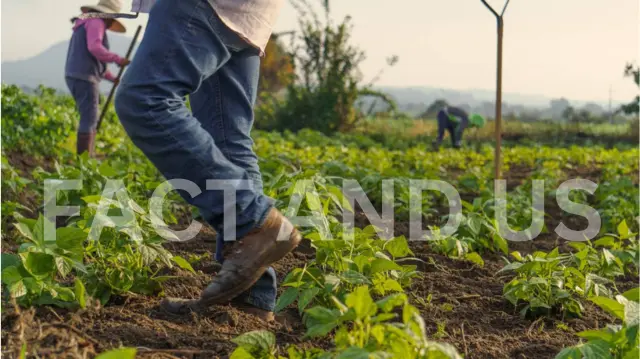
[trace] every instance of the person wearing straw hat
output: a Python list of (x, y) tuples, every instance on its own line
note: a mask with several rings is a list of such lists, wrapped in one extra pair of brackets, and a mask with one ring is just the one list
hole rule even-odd
[[(78, 127), (76, 148), (78, 155), (87, 152), (93, 156), (96, 128), (99, 118), (99, 103), (100, 97), (99, 86), (100, 80), (105, 79), (115, 83), (117, 79), (107, 68), (107, 64), (114, 63), (125, 67), (130, 61), (110, 51), (107, 34), (107, 30), (119, 33), (126, 32), (124, 25), (116, 19), (103, 19), (97, 18), (81, 19), (76, 17), (71, 20), (73, 24), (73, 33), (69, 45), (65, 69), (65, 77), (67, 85), (76, 103), (77, 108), (80, 114), (80, 122)], [(98, 4), (82, 6), (81, 13), (97, 13), (114, 14), (119, 12), (122, 6), (121, 0), (100, 0)]]
[(446, 105), (438, 113), (437, 117), (438, 129), (437, 139), (432, 143), (434, 150), (437, 150), (442, 143), (445, 131), (449, 132), (450, 137), (454, 148), (461, 148), (462, 134), (467, 127), (474, 127), (478, 128), (483, 126), (484, 120), (480, 115), (476, 114), (469, 116), (466, 111), (459, 107)]

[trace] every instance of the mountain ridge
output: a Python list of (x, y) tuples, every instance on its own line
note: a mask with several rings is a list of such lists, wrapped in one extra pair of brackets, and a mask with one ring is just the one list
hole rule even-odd
[[(19, 85), (25, 87), (35, 88), (40, 84), (66, 92), (68, 92), (64, 77), (64, 67), (69, 41), (60, 41), (39, 54), (23, 60), (2, 62), (2, 83)], [(376, 86), (377, 89), (387, 93), (395, 99), (401, 109), (413, 113), (418, 113), (422, 111), (437, 99), (443, 99), (452, 104), (462, 105), (474, 109), (483, 108), (485, 113), (489, 106), (488, 103), (493, 103), (495, 99), (495, 91), (488, 89), (474, 89), (460, 90), (440, 88), (433, 86)], [(520, 111), (524, 108), (547, 108), (554, 98), (543, 95), (526, 94), (505, 92), (502, 101), (510, 106), (515, 106)], [(110, 34), (111, 50), (117, 53), (124, 54), (130, 45), (131, 38), (116, 34)], [(600, 101), (587, 101), (568, 99), (573, 107), (586, 106), (604, 109), (608, 105)], [(101, 85), (102, 91), (109, 91), (111, 85), (105, 81)], [(114, 66), (110, 69), (115, 73), (118, 67)]]

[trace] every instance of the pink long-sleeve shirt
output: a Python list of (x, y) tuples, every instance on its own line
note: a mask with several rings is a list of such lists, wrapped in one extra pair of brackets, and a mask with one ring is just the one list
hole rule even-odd
[[(105, 48), (103, 44), (103, 40), (106, 32), (106, 27), (105, 22), (101, 19), (82, 19), (76, 21), (73, 28), (75, 30), (84, 24), (87, 36), (87, 47), (90, 53), (99, 61), (103, 63), (114, 63), (121, 65), (125, 59)], [(114, 81), (116, 77), (108, 70), (103, 74), (104, 78), (110, 81)]]

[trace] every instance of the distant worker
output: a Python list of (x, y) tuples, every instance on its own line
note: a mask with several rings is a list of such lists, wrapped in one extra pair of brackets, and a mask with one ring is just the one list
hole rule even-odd
[(433, 143), (433, 147), (436, 151), (440, 147), (446, 130), (449, 134), (454, 148), (461, 148), (462, 135), (467, 126), (481, 128), (484, 124), (484, 119), (479, 115), (475, 114), (470, 117), (464, 110), (459, 107), (451, 106), (446, 106), (438, 112), (437, 116), (438, 132), (436, 140)]
[[(99, 102), (100, 98), (99, 85), (102, 78), (115, 83), (117, 79), (107, 68), (107, 63), (115, 63), (121, 66), (127, 66), (129, 60), (109, 51), (109, 43), (106, 33), (107, 29), (121, 34), (126, 31), (122, 23), (115, 19), (84, 19), (72, 18), (73, 32), (69, 45), (65, 69), (65, 76), (67, 85), (76, 103), (77, 110), (80, 114), (80, 123), (78, 127), (76, 148), (78, 155), (87, 152), (93, 156), (96, 127), (99, 119)], [(81, 12), (119, 13), (121, 9), (121, 0), (100, 0), (98, 5), (81, 6)]]

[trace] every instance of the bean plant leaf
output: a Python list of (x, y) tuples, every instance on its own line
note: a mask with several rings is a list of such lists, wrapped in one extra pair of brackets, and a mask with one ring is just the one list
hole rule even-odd
[(306, 202), (309, 209), (314, 212), (320, 212), (322, 209), (322, 205), (317, 192), (313, 191), (306, 191), (305, 194)]
[(467, 222), (468, 226), (471, 231), (475, 236), (479, 235), (482, 225), (482, 223), (480, 219), (474, 215), (471, 215), (471, 217), (469, 217)]
[(493, 242), (496, 247), (506, 255), (507, 253), (508, 255), (508, 244), (506, 240), (503, 237), (496, 233), (495, 232), (492, 236)]
[(83, 242), (87, 237), (87, 233), (82, 230), (82, 229), (74, 227), (61, 227), (56, 229), (55, 240), (56, 246), (62, 249), (69, 250), (73, 250), (79, 247), (82, 248)]
[(413, 254), (408, 245), (406, 238), (404, 236), (400, 236), (392, 239), (387, 242), (384, 247), (387, 252), (394, 258), (399, 258), (404, 257), (410, 254), (414, 255)]
[(613, 299), (605, 297), (598, 296), (590, 298), (591, 301), (620, 320), (624, 320), (624, 316), (625, 312), (624, 305), (620, 303)]
[(137, 348), (121, 348), (113, 350), (101, 354), (95, 357), (95, 359), (135, 359), (137, 352)]
[(542, 301), (542, 299), (534, 297), (534, 298), (531, 299), (530, 303), (530, 307), (533, 308), (543, 308), (550, 309), (551, 307), (546, 303)]
[(335, 322), (341, 314), (337, 310), (333, 310), (320, 306), (316, 306), (306, 310), (306, 314), (311, 318), (320, 323), (328, 323)]
[(580, 347), (567, 347), (569, 348), (565, 348), (556, 355), (554, 359), (583, 359), (583, 358)]
[(609, 250), (603, 248), (602, 250), (602, 254), (604, 258), (607, 265), (610, 265), (615, 262), (616, 258)]
[(134, 276), (131, 270), (127, 268), (110, 268), (107, 269), (105, 278), (108, 285), (117, 292), (125, 292), (129, 290), (133, 285), (134, 281)]
[(252, 355), (248, 350), (243, 347), (237, 347), (232, 353), (229, 358), (230, 359), (256, 359), (256, 357)]
[(78, 252), (82, 251), (83, 247), (83, 241), (87, 238), (87, 234), (82, 229), (70, 227), (61, 227), (56, 230), (56, 246), (63, 249), (73, 252)]
[(631, 327), (636, 326), (640, 324), (640, 303), (632, 301), (628, 301), (624, 307), (624, 321), (627, 326)]
[(358, 271), (361, 272), (364, 270), (365, 265), (370, 263), (371, 261), (371, 256), (359, 255), (354, 258), (353, 257), (353, 262), (356, 266)]
[(20, 222), (16, 223), (14, 223), (14, 227), (17, 229), (20, 234), (30, 240), (35, 241), (34, 238), (33, 234), (31, 230), (27, 225), (27, 224)]
[(384, 272), (394, 270), (400, 270), (402, 269), (399, 265), (394, 262), (390, 260), (379, 258), (375, 258), (371, 263), (371, 274), (375, 274), (380, 272)]
[(636, 359), (640, 357), (640, 348), (638, 348), (636, 347), (626, 353), (622, 358), (623, 359)]
[(43, 278), (53, 273), (55, 269), (55, 264), (53, 256), (48, 254), (36, 252), (29, 252), (20, 255), (23, 256), (23, 264), (25, 269), (32, 275), (37, 278)]
[(44, 228), (45, 218), (41, 215), (40, 215), (37, 220), (33, 227), (31, 228), (33, 236), (34, 241), (40, 245), (44, 245), (45, 237)]
[(240, 346), (246, 349), (251, 352), (256, 351), (267, 354), (270, 353), (275, 346), (276, 342), (275, 334), (265, 330), (258, 330), (245, 333), (235, 338), (231, 339), (231, 341)]
[(74, 301), (75, 297), (74, 291), (70, 288), (64, 287), (60, 287), (56, 288), (56, 294), (54, 297), (61, 300), (66, 302), (70, 302)]
[(469, 261), (476, 264), (481, 267), (485, 266), (484, 265), (484, 261), (480, 255), (476, 252), (472, 252), (467, 254), (466, 254), (464, 258)]
[(599, 359), (606, 358), (610, 356), (610, 344), (602, 340), (591, 341), (584, 343), (581, 347), (581, 351), (585, 359)]
[(603, 340), (609, 342), (613, 339), (613, 334), (607, 330), (587, 330), (581, 332), (577, 334), (579, 337), (584, 338), (588, 340)]
[(94, 203), (98, 203), (101, 201), (102, 197), (101, 195), (92, 195), (88, 196), (85, 196), (81, 198), (85, 203), (89, 204)]
[(340, 189), (339, 187), (333, 186), (328, 186), (328, 191), (339, 201), (338, 204), (344, 209), (349, 210), (347, 211), (352, 212), (354, 211), (348, 199), (347, 198)]
[(300, 313), (304, 312), (304, 311), (311, 302), (320, 292), (320, 288), (316, 287), (312, 287), (305, 290), (301, 293), (298, 299), (298, 308)]
[(144, 244), (140, 244), (137, 248), (138, 252), (141, 254), (144, 265), (148, 266), (152, 264), (156, 259), (158, 256), (158, 252), (152, 247)]
[(630, 237), (630, 231), (626, 222), (626, 220), (623, 220), (622, 222), (618, 224), (617, 229), (617, 231), (621, 239), (626, 239)]
[(23, 281), (21, 280), (12, 284), (9, 289), (10, 292), (12, 297), (17, 298), (21, 297), (27, 294), (27, 290), (25, 285)]
[(195, 274), (195, 271), (191, 265), (187, 260), (182, 257), (178, 256), (172, 256), (172, 261), (176, 263), (179, 267), (188, 271)]
[(386, 279), (383, 284), (383, 288), (387, 291), (394, 292), (402, 292), (404, 291), (402, 287), (399, 282), (393, 279)]
[(4, 271), (5, 268), (12, 266), (17, 267), (20, 263), (20, 259), (17, 255), (10, 253), (1, 253), (0, 260), (0, 270)]
[(299, 288), (291, 287), (286, 290), (278, 299), (276, 303), (275, 310), (275, 312), (279, 312), (294, 302), (298, 296), (299, 292)]
[(335, 358), (337, 359), (370, 359), (370, 355), (368, 351), (362, 348), (356, 347), (350, 347), (349, 348), (342, 350), (341, 350), (340, 354)]
[(365, 276), (361, 273), (351, 270), (346, 270), (348, 271), (343, 272), (341, 278), (346, 282), (354, 285), (371, 284), (370, 280)]
[(168, 228), (162, 227), (159, 227), (155, 228), (156, 233), (163, 238), (169, 241), (179, 241), (179, 237), (171, 230)]
[(377, 310), (377, 308), (369, 292), (369, 288), (366, 286), (362, 286), (355, 289), (355, 291), (347, 295), (345, 303), (348, 307), (353, 309), (358, 319), (359, 318), (363, 318), (374, 315)]
[(129, 207), (135, 212), (139, 214), (145, 214), (146, 212), (138, 203), (131, 199), (129, 199), (128, 204)]
[(74, 291), (75, 297), (77, 301), (81, 308), (85, 308), (86, 306), (86, 290), (84, 285), (80, 279), (76, 278), (74, 282)]
[(105, 162), (102, 162), (98, 169), (98, 173), (103, 176), (106, 177), (114, 177), (118, 175), (118, 172), (116, 171), (110, 166), (109, 165), (107, 161), (103, 161)]
[(517, 270), (519, 268), (523, 266), (523, 263), (518, 262), (514, 262), (508, 264), (498, 271), (498, 273), (509, 271)]
[(26, 359), (27, 347), (27, 343), (26, 341), (22, 343), (21, 350), (19, 355), (19, 359)]
[(63, 257), (55, 257), (55, 264), (59, 274), (64, 278), (65, 277), (70, 273), (72, 269), (72, 265), (70, 261), (67, 258)]
[(405, 293), (396, 293), (377, 301), (376, 304), (383, 312), (387, 313), (392, 311), (395, 307), (402, 306), (407, 303), (407, 297)]
[(615, 244), (615, 240), (613, 237), (609, 236), (605, 236), (593, 242), (596, 247), (601, 247), (599, 246), (606, 247), (611, 247)]
[(17, 282), (22, 280), (23, 277), (19, 270), (17, 266), (10, 266), (3, 269), (1, 274), (2, 278), (2, 283), (6, 284), (7, 285), (11, 285)]
[(514, 251), (510, 253), (512, 257), (518, 261), (523, 261), (523, 258), (519, 251)]
[(623, 296), (630, 301), (640, 302), (640, 287), (636, 287), (636, 288), (631, 289), (621, 294)]
[(307, 332), (306, 332), (304, 337), (307, 338), (322, 337), (327, 335), (332, 330), (337, 326), (337, 322), (330, 322), (328, 323), (316, 324), (308, 327)]

